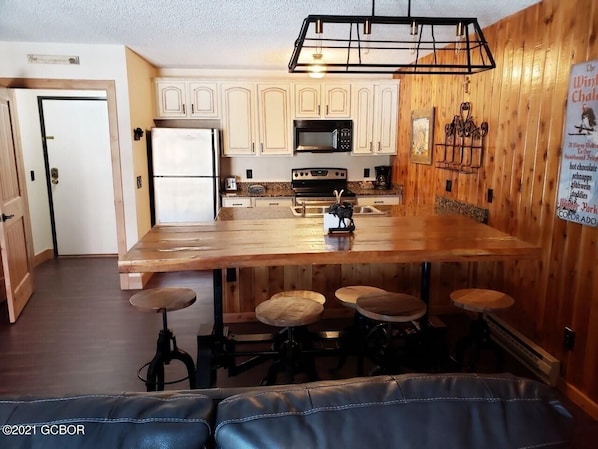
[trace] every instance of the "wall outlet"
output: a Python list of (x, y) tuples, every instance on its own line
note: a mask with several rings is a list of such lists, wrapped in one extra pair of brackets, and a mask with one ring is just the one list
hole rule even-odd
[(369, 178), (370, 176), (370, 169), (368, 168), (364, 168), (364, 170), (363, 174), (364, 178)]
[(447, 192), (451, 192), (452, 190), (452, 181), (450, 180), (446, 180), (445, 189)]
[(566, 350), (573, 350), (574, 345), (575, 341), (575, 332), (570, 328), (565, 326), (564, 333), (563, 345)]
[(493, 189), (488, 189), (487, 194), (487, 201), (488, 203), (492, 203), (493, 199)]
[(246, 178), (248, 179), (252, 179), (253, 176), (252, 169), (247, 169), (246, 172)]

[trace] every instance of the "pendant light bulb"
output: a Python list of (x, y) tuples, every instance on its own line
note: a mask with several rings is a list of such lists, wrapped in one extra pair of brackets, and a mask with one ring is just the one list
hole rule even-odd
[(308, 76), (315, 79), (320, 79), (324, 77), (326, 72), (325, 65), (322, 59), (322, 53), (313, 53), (313, 60), (310, 66)]
[(372, 23), (370, 19), (369, 18), (365, 20), (363, 28), (364, 40), (364, 54), (368, 54), (370, 50), (370, 39), (372, 28)]
[(455, 49), (455, 53), (458, 54), (461, 50), (463, 47), (463, 42), (465, 38), (465, 27), (463, 23), (464, 22), (458, 22), (456, 28), (456, 36)]
[(413, 21), (410, 26), (411, 43), (409, 49), (410, 54), (415, 54), (416, 50), (417, 37), (418, 33), (418, 24), (414, 21)]

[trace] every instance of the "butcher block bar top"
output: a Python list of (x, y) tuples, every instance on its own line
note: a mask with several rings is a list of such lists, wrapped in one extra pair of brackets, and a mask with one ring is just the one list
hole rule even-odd
[(394, 205), (389, 216), (363, 217), (355, 220), (356, 231), (349, 235), (329, 235), (324, 231), (322, 217), (312, 218), (247, 219), (188, 225), (159, 225), (154, 227), (119, 260), (120, 272), (159, 272), (229, 268), (315, 264), (390, 263), (476, 261), (538, 257), (540, 248), (461, 215), (437, 215), (428, 209), (417, 209)]

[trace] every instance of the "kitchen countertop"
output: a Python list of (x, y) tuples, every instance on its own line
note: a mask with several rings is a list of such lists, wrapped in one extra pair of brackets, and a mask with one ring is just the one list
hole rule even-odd
[[(222, 195), (228, 197), (294, 197), (294, 193), (290, 186), (290, 182), (237, 182), (238, 190), (234, 192), (222, 191)], [(348, 188), (359, 196), (385, 196), (402, 195), (403, 185), (392, 185), (390, 189), (375, 189), (370, 187), (371, 183), (358, 181), (348, 181)], [(248, 192), (248, 187), (252, 185), (259, 185), (265, 188), (264, 194), (253, 194)]]
[[(318, 220), (323, 223), (323, 217), (303, 217), (293, 215), (290, 207), (275, 207), (253, 208), (224, 207), (219, 210), (217, 221), (253, 220), (270, 219), (278, 219), (295, 218), (298, 220)], [(357, 214), (353, 216), (357, 226), (362, 219), (374, 219), (385, 216), (396, 217), (410, 215), (433, 215), (438, 213), (432, 206), (426, 207), (409, 207), (401, 205), (376, 205), (375, 208), (385, 213), (385, 215), (375, 214)]]

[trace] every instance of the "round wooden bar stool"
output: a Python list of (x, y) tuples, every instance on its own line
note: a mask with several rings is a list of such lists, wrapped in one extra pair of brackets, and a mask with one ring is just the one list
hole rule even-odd
[(348, 355), (353, 354), (357, 355), (357, 361), (356, 372), (357, 376), (363, 376), (363, 368), (364, 344), (368, 329), (368, 319), (356, 311), (356, 303), (358, 298), (365, 295), (384, 294), (385, 290), (377, 287), (364, 285), (353, 285), (339, 288), (335, 292), (335, 296), (342, 305), (355, 311), (352, 324), (343, 330), (339, 338), (338, 345), (340, 356), (337, 364), (333, 371), (338, 371), (346, 362)]
[[(143, 312), (162, 313), (163, 326), (158, 336), (156, 353), (151, 361), (141, 367), (138, 374), (139, 378), (145, 382), (147, 391), (163, 391), (165, 385), (189, 379), (191, 389), (195, 388), (196, 376), (195, 366), (192, 357), (187, 353), (177, 347), (175, 335), (168, 329), (167, 312), (183, 309), (193, 304), (196, 299), (196, 294), (193, 290), (185, 288), (154, 288), (141, 291), (133, 295), (128, 302), (135, 308)], [(185, 364), (187, 371), (187, 377), (169, 382), (165, 382), (164, 373), (164, 366), (170, 363), (173, 359), (179, 360)], [(146, 367), (148, 367), (145, 380), (139, 373)]]
[(307, 290), (290, 290), (288, 291), (283, 291), (275, 294), (269, 299), (276, 299), (284, 297), (290, 297), (295, 298), (299, 297), (312, 300), (317, 302), (323, 305), (326, 301), (326, 297), (322, 294), (318, 292)]
[(287, 383), (292, 383), (297, 372), (304, 371), (313, 379), (317, 378), (313, 357), (309, 357), (302, 352), (303, 342), (295, 337), (296, 329), (316, 322), (320, 319), (324, 308), (321, 303), (301, 296), (282, 295), (262, 302), (255, 308), (256, 318), (263, 323), (275, 327), (286, 328), (286, 340), (277, 346), (278, 357), (268, 370), (267, 378), (261, 383), (269, 385), (274, 384), (279, 371), (285, 371)]
[[(489, 350), (493, 352), (495, 356), (497, 371), (502, 371), (504, 367), (504, 358), (502, 350), (498, 344), (491, 339), (489, 329), (484, 314), (502, 310), (511, 307), (515, 301), (511, 296), (499, 291), (487, 289), (460, 289), (450, 293), (450, 297), (454, 305), (469, 311), (477, 312), (478, 316), (476, 320), (472, 321), (469, 333), (458, 341), (456, 347), (456, 361), (459, 367), (463, 371), (475, 371), (482, 350)], [(465, 365), (465, 354), (468, 348), (472, 349), (470, 360), (468, 366)]]
[(414, 296), (401, 293), (386, 292), (384, 293), (376, 293), (360, 296), (356, 302), (356, 310), (365, 317), (380, 323), (369, 331), (366, 340), (366, 347), (372, 349), (367, 351), (377, 365), (370, 374), (376, 374), (396, 372), (400, 369), (400, 355), (397, 351), (393, 351), (391, 345), (393, 338), (393, 325), (400, 323), (406, 323), (418, 320), (426, 314), (427, 308), (426, 303)]
[(356, 305), (357, 299), (363, 296), (370, 296), (378, 294), (383, 294), (387, 292), (383, 289), (373, 286), (359, 285), (353, 285), (339, 288), (335, 292), (335, 297), (345, 306), (349, 308), (356, 309)]

